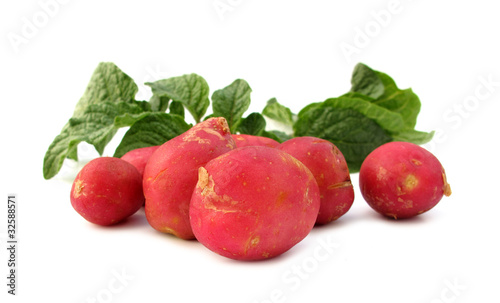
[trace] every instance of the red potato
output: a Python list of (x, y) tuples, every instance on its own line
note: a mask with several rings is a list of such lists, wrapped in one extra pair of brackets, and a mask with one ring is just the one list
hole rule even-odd
[(138, 148), (130, 151), (124, 154), (121, 158), (122, 159), (130, 163), (135, 166), (142, 176), (144, 174), (144, 170), (147, 162), (152, 154), (160, 147), (158, 146), (152, 146), (148, 147)]
[(259, 136), (240, 134), (233, 134), (232, 136), (235, 142), (236, 146), (236, 147), (255, 146), (264, 146), (274, 148), (280, 145), (280, 143), (270, 138)]
[(346, 213), (352, 205), (354, 200), (354, 190), (351, 181), (347, 164), (343, 155), (337, 147), (329, 141), (313, 137), (296, 137), (282, 143), (278, 148), (288, 153), (303, 163), (313, 174), (318, 184), (321, 196), (321, 204), (316, 224), (326, 224), (338, 219)]
[(83, 217), (90, 222), (103, 226), (115, 224), (130, 216), (140, 209), (144, 202), (144, 197), (142, 191), (142, 177), (135, 167), (131, 164), (119, 158), (107, 157), (101, 157), (92, 160), (83, 167), (76, 177), (72, 186), (70, 198), (73, 208)]
[(450, 186), (447, 182), (444, 168), (434, 155), (420, 146), (406, 142), (390, 142), (379, 147), (367, 156), (362, 164), (359, 175), (359, 182), (362, 195), (369, 205), (376, 211), (383, 215), (396, 219), (409, 218), (423, 213), (434, 207), (444, 195), (448, 197), (451, 193)]
[(212, 160), (206, 166), (199, 168), (199, 179), (191, 200), (190, 215), (193, 231), (198, 241), (211, 250), (225, 257), (240, 260), (257, 260), (275, 257), (290, 249), (304, 238), (313, 228), (319, 209), (319, 190), (314, 177), (304, 164), (285, 152), (273, 148), (263, 147), (241, 147)]
[(198, 179), (198, 168), (204, 165), (210, 160), (231, 150), (235, 147), (227, 122), (224, 118), (211, 118), (194, 126), (184, 133), (166, 142), (157, 149), (150, 158), (146, 166), (143, 179), (144, 194), (146, 198), (145, 209), (146, 218), (151, 226), (158, 231), (172, 234), (183, 239), (194, 239), (189, 219), (189, 203)]

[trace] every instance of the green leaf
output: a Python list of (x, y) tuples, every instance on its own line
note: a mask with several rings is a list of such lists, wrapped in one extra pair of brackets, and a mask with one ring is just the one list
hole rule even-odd
[[(77, 146), (82, 140), (93, 144), (98, 152), (102, 153), (106, 144), (110, 141), (120, 124), (129, 125), (134, 119), (134, 115), (139, 115), (144, 111), (151, 110), (148, 102), (140, 102), (133, 100), (139, 88), (131, 78), (112, 63), (104, 62), (99, 64), (94, 71), (83, 95), (77, 103), (72, 117), (50, 145), (44, 157), (43, 174), (45, 179), (49, 179), (55, 176), (61, 168), (66, 157), (78, 161)], [(115, 126), (115, 117), (123, 115), (122, 120), (118, 119)]]
[(383, 94), (385, 89), (384, 84), (375, 71), (366, 65), (359, 62), (355, 67), (352, 75), (351, 82), (351, 92), (356, 92), (369, 97), (376, 99)]
[(151, 107), (152, 112), (153, 111), (165, 112), (167, 109), (169, 105), (170, 99), (169, 97), (154, 95), (150, 98), (149, 102)]
[(212, 94), (212, 101), (213, 115), (217, 117), (224, 117), (227, 121), (230, 128), (233, 131), (245, 112), (249, 108), (250, 102), (250, 95), (252, 90), (246, 81), (241, 79), (237, 79), (223, 89), (217, 90)]
[(73, 117), (77, 117), (85, 110), (86, 106), (107, 101), (108, 102), (133, 102), (138, 91), (138, 88), (134, 81), (114, 64), (109, 62), (101, 62), (94, 71), (83, 95), (76, 105)]
[(114, 157), (120, 157), (131, 150), (144, 147), (160, 145), (188, 130), (191, 126), (185, 122), (181, 116), (166, 113), (156, 112), (148, 113), (144, 118), (143, 118), (134, 123), (125, 134), (121, 142), (115, 151)]
[(260, 136), (265, 129), (266, 125), (266, 122), (263, 116), (259, 113), (251, 113), (251, 114), (246, 117), (247, 118), (242, 119), (237, 128), (237, 131), (241, 134), (245, 134), (257, 136)]
[(196, 74), (186, 74), (186, 75), (164, 79), (154, 82), (145, 84), (152, 88), (153, 94), (159, 97), (166, 97), (171, 100), (181, 102), (188, 110), (194, 118), (196, 122), (200, 122), (206, 111), (209, 105), (209, 88), (207, 82), (200, 76)]
[(292, 138), (293, 137), (283, 132), (275, 130), (270, 130), (272, 131), (265, 131), (261, 132), (260, 136), (270, 138), (280, 143), (281, 143)]
[(86, 142), (94, 146), (101, 156), (105, 147), (113, 137), (119, 127), (129, 126), (144, 114), (144, 106), (137, 103), (119, 102), (102, 102), (88, 105), (85, 110), (77, 117), (71, 118), (61, 133), (54, 140), (49, 147), (45, 155), (43, 168), (44, 178), (49, 179), (56, 175), (59, 171), (66, 157), (71, 156), (74, 160), (77, 145), (81, 142)]
[(141, 119), (150, 112), (152, 111), (151, 108), (150, 103), (145, 101), (135, 101), (130, 104), (125, 104), (117, 105), (122, 108), (117, 108), (119, 116), (115, 116), (114, 125), (117, 128), (125, 127), (133, 125), (136, 121)]
[(391, 78), (384, 74), (379, 73), (379, 75), (386, 85), (386, 89), (383, 95), (374, 101), (375, 104), (388, 109), (394, 112), (401, 114), (405, 123), (405, 129), (413, 129), (415, 126), (417, 121), (417, 117), (420, 111), (421, 103), (417, 95), (410, 89), (401, 90), (397, 88)]
[(44, 157), (43, 168), (43, 175), (45, 179), (49, 179), (55, 176), (59, 172), (66, 157), (77, 160), (76, 149), (77, 144), (81, 142), (82, 140), (76, 136), (72, 136), (69, 132), (64, 130), (58, 135), (57, 135), (50, 145)]
[[(364, 64), (360, 63), (354, 69), (351, 81), (352, 85), (351, 89), (351, 93), (356, 93), (359, 98), (371, 99), (373, 103), (379, 106), (401, 115), (404, 123), (404, 129), (409, 130), (413, 129), (416, 124), (417, 117), (419, 113), (421, 105), (419, 98), (411, 89), (402, 90), (398, 88), (394, 80), (386, 74), (372, 69)], [(364, 94), (367, 98), (359, 96)]]
[(184, 118), (185, 116), (184, 106), (183, 106), (181, 102), (176, 101), (172, 101), (172, 102), (169, 107), (169, 113), (178, 115)]
[(326, 100), (321, 106), (331, 106), (334, 108), (353, 109), (375, 122), (383, 129), (391, 133), (400, 132), (405, 126), (401, 115), (391, 111), (383, 107), (378, 106), (372, 102), (366, 101), (364, 99), (345, 97), (340, 97), (336, 98), (331, 98)]
[(349, 167), (350, 172), (357, 172), (366, 156), (377, 147), (393, 139), (375, 122), (371, 119), (351, 108), (338, 108), (330, 103), (324, 103), (318, 106), (311, 107), (306, 111), (299, 113), (298, 120), (294, 125), (294, 136), (311, 136), (325, 139), (333, 143), (340, 149), (344, 156)]
[(402, 141), (409, 142), (420, 145), (424, 144), (432, 140), (432, 139), (434, 135), (434, 131), (430, 132), (430, 133), (413, 130), (408, 130), (410, 131), (407, 131), (396, 134), (393, 135), (393, 140), (396, 141)]
[(264, 115), (272, 119), (282, 123), (286, 125), (292, 126), (293, 124), (293, 115), (290, 109), (278, 103), (277, 98), (273, 98), (269, 100), (268, 99), (267, 103), (262, 112), (263, 114)]

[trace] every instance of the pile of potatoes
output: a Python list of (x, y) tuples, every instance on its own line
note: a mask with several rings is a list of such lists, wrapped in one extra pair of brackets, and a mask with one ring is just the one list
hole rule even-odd
[[(111, 225), (119, 222), (133, 214), (144, 205), (147, 220), (154, 229), (188, 240), (195, 239), (211, 250), (225, 257), (240, 260), (258, 260), (272, 258), (285, 252), (305, 238), (315, 225), (327, 224), (338, 219), (349, 210), (354, 200), (354, 192), (346, 162), (341, 152), (329, 141), (311, 137), (296, 137), (280, 144), (272, 139), (255, 136), (231, 134), (226, 120), (220, 117), (208, 119), (195, 125), (186, 132), (160, 146), (148, 147), (131, 151), (121, 158), (105, 157), (96, 158), (83, 167), (76, 177), (71, 190), (71, 203), (75, 210), (88, 221), (101, 225)], [(362, 193), (372, 207), (385, 215), (397, 218), (400, 210), (405, 211), (401, 218), (412, 216), (410, 209), (416, 214), (422, 213), (436, 204), (443, 195), (450, 193), (440, 162), (431, 164), (437, 167), (439, 178), (428, 178), (427, 157), (434, 157), (430, 153), (421, 155), (413, 163), (416, 168), (425, 167), (424, 176), (407, 167), (394, 165), (387, 168), (381, 168), (380, 156), (361, 169)], [(398, 183), (397, 176), (408, 172), (413, 175)], [(383, 187), (376, 179), (384, 181), (390, 186)], [(398, 195), (398, 186), (407, 196)], [(409, 149), (423, 149), (416, 145), (410, 145)], [(421, 192), (427, 190), (431, 192), (430, 196)], [(427, 203), (417, 201), (421, 196)], [(404, 202), (397, 204), (402, 196)], [(425, 209), (418, 209), (421, 203)]]

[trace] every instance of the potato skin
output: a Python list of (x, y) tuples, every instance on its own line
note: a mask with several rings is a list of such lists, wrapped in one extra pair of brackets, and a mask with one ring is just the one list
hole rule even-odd
[(390, 142), (379, 147), (369, 154), (362, 164), (359, 175), (359, 182), (362, 195), (369, 205), (376, 211), (382, 215), (396, 219), (409, 218), (426, 212), (435, 206), (444, 195), (449, 196), (452, 192), (447, 182), (444, 169), (439, 161), (433, 154), (416, 144), (405, 142)]
[(319, 210), (319, 189), (311, 172), (299, 161), (283, 151), (267, 147), (253, 147), (249, 146), (236, 149), (210, 161), (207, 165), (199, 169), (199, 179), (191, 200), (190, 215), (193, 231), (198, 241), (211, 250), (223, 256), (238, 260), (259, 260), (275, 257), (290, 249), (304, 238), (313, 227)]
[(119, 158), (107, 157), (101, 157), (92, 160), (83, 167), (76, 177), (72, 186), (70, 198), (73, 208), (83, 217), (89, 222), (105, 226), (115, 224), (134, 214), (144, 204), (144, 197), (142, 191), (142, 177), (135, 167), (131, 164)]
[(143, 176), (145, 168), (147, 162), (151, 156), (159, 147), (160, 146), (152, 146), (148, 147), (138, 148), (130, 151), (124, 154), (121, 158), (122, 159), (130, 163), (135, 166), (142, 176)]
[(197, 124), (184, 133), (168, 141), (159, 147), (150, 158), (146, 166), (143, 179), (144, 194), (146, 198), (145, 209), (146, 218), (151, 226), (158, 231), (172, 234), (183, 239), (194, 239), (194, 235), (191, 229), (189, 218), (189, 203), (198, 178), (198, 168), (204, 165), (210, 160), (231, 150), (235, 147), (228, 125), (224, 118), (211, 118), (207, 120)]
[(348, 168), (345, 158), (338, 148), (332, 143), (323, 139), (312, 137), (296, 137), (282, 143), (278, 148), (288, 153), (306, 165), (315, 177), (319, 187), (321, 198), (321, 204), (316, 224), (326, 224), (336, 220), (345, 214), (352, 206), (354, 199), (354, 190), (352, 185)]
[(281, 144), (280, 143), (270, 138), (259, 136), (250, 135), (242, 134), (233, 134), (232, 136), (235, 142), (236, 146), (236, 147), (255, 146), (264, 146), (273, 148), (277, 147)]

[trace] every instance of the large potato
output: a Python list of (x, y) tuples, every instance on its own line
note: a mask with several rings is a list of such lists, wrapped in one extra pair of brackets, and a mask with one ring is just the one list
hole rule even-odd
[(196, 238), (209, 249), (223, 256), (240, 260), (256, 260), (274, 257), (288, 250), (302, 240), (313, 229), (319, 208), (319, 190), (314, 177), (306, 166), (287, 153), (273, 148), (259, 146), (238, 148), (210, 161), (207, 165), (199, 169), (199, 179), (191, 200), (190, 211), (191, 224)]
[(282, 143), (278, 148), (290, 154), (306, 165), (315, 177), (318, 184), (321, 196), (321, 204), (316, 224), (326, 224), (338, 219), (346, 213), (352, 205), (354, 200), (354, 191), (346, 161), (343, 155), (337, 147), (329, 141), (313, 137), (296, 137)]
[(150, 225), (157, 230), (165, 233), (169, 233), (183, 239), (194, 239), (189, 220), (189, 203), (198, 178), (198, 168), (205, 164), (210, 160), (231, 150), (235, 147), (228, 125), (224, 118), (211, 118), (194, 126), (183, 134), (168, 141), (159, 147), (151, 156), (145, 168), (143, 180), (144, 195), (146, 199), (145, 208), (146, 217)]

